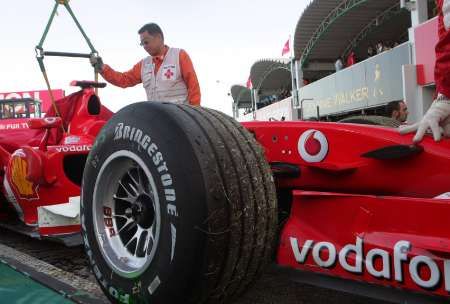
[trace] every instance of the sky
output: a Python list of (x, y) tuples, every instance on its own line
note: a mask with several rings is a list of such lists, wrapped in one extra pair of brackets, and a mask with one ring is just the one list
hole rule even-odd
[[(232, 99), (228, 94), (232, 84), (246, 84), (252, 64), (260, 59), (281, 57), (282, 48), (289, 37), (293, 38), (296, 24), (306, 6), (311, 0), (282, 0), (278, 1), (260, 0), (189, 0), (170, 0), (162, 1), (140, 0), (71, 0), (69, 4), (103, 61), (119, 71), (126, 71), (147, 55), (139, 43), (138, 29), (146, 23), (155, 22), (162, 27), (167, 45), (185, 49), (192, 59), (200, 84), (202, 95), (202, 105), (219, 110), (231, 115), (232, 111)], [(0, 92), (45, 90), (46, 86), (35, 57), (34, 49), (40, 40), (55, 2), (54, 0), (28, 0), (22, 1), (0, 0)], [(70, 80), (94, 80), (94, 75), (88, 59), (45, 57), (44, 61), (52, 89), (64, 89), (67, 95), (79, 89), (69, 86)], [(64, 7), (60, 5), (57, 16), (53, 22), (44, 44), (44, 50), (89, 53), (89, 48)], [(105, 89), (101, 89), (99, 93), (102, 103), (114, 111), (134, 102), (145, 100), (145, 92), (141, 84), (131, 88), (123, 89), (108, 85)]]

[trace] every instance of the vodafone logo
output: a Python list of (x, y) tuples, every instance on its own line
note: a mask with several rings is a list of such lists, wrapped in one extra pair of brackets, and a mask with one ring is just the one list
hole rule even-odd
[[(294, 257), (297, 263), (312, 266), (311, 259), (317, 265), (323, 268), (333, 269), (334, 267), (339, 266), (348, 272), (361, 275), (365, 272), (376, 278), (389, 280), (404, 283), (406, 275), (416, 284), (425, 289), (436, 289), (443, 285), (446, 292), (450, 292), (450, 261), (442, 258), (437, 259), (433, 259), (435, 256), (424, 250), (427, 255), (416, 255), (410, 253), (413, 248), (412, 242), (404, 240), (399, 240), (394, 244), (392, 249), (387, 250), (375, 247), (368, 251), (364, 250), (365, 246), (363, 238), (357, 237), (354, 244), (340, 244), (341, 248), (330, 242), (317, 242), (313, 240), (306, 240), (301, 246), (301, 241), (294, 237), (290, 237), (290, 242)], [(353, 262), (349, 263), (349, 258), (353, 259)]]
[(328, 152), (328, 143), (326, 138), (324, 134), (317, 130), (308, 130), (303, 133), (300, 137), (298, 143), (298, 151), (303, 160), (307, 162), (312, 163), (321, 162), (326, 156)]

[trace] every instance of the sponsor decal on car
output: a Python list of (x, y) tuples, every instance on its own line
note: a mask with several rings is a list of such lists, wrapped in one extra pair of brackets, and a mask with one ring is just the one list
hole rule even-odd
[(87, 152), (91, 150), (92, 146), (93, 145), (66, 145), (68, 146), (64, 146), (56, 147), (56, 151), (59, 152), (65, 153), (72, 152)]
[(27, 123), (25, 122), (19, 122), (21, 123), (16, 123), (0, 124), (0, 130), (12, 130), (23, 129), (27, 129), (29, 128)]
[(45, 123), (50, 125), (55, 123), (57, 120), (57, 118), (55, 117), (44, 117), (43, 119)]
[[(401, 283), (404, 283), (404, 264), (408, 264), (407, 268), (410, 277), (415, 284), (425, 289), (436, 289), (443, 279), (445, 291), (450, 292), (450, 260), (443, 259), (439, 261), (435, 261), (431, 257), (422, 255), (417, 255), (411, 258), (408, 255), (412, 248), (411, 242), (404, 240), (397, 241), (393, 246), (392, 255), (389, 251), (377, 248), (373, 248), (365, 254), (363, 249), (364, 243), (362, 238), (357, 237), (355, 244), (346, 244), (338, 253), (335, 245), (330, 242), (318, 242), (316, 243), (312, 240), (307, 240), (300, 246), (297, 238), (290, 237), (290, 242), (296, 262), (300, 264), (305, 264), (308, 254), (312, 251), (312, 258), (315, 264), (323, 268), (329, 269), (336, 266), (337, 263), (345, 270), (350, 273), (359, 274), (363, 274), (364, 269), (373, 277), (381, 279), (394, 280)], [(437, 264), (443, 262), (443, 274)], [(350, 256), (353, 262), (349, 263)], [(429, 275), (424, 275), (425, 271)]]
[(65, 138), (64, 143), (64, 144), (69, 145), (75, 144), (79, 143), (80, 139), (80, 137), (78, 136), (69, 136)]
[(324, 160), (328, 153), (328, 142), (326, 136), (322, 132), (317, 130), (312, 129), (304, 132), (300, 137), (298, 141), (298, 151), (300, 155), (303, 160), (309, 163), (315, 163), (320, 162)]

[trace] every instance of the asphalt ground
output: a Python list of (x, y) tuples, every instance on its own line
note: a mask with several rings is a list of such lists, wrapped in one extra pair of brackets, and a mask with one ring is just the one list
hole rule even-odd
[[(104, 303), (108, 302), (104, 296), (88, 266), (88, 262), (82, 247), (67, 248), (61, 244), (43, 240), (38, 240), (0, 228), (0, 248), (6, 255), (7, 251), (23, 263), (33, 264), (38, 271), (41, 264), (46, 265), (52, 275), (73, 286), (91, 294)], [(235, 304), (314, 304), (322, 303), (331, 304), (351, 303), (358, 304), (388, 304), (386, 302), (327, 289), (315, 287), (310, 285), (298, 283), (277, 274), (276, 270), (270, 269), (244, 294), (236, 300)]]

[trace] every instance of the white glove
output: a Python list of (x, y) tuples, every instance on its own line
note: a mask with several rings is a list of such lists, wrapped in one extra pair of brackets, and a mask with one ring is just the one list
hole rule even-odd
[(96, 73), (101, 73), (103, 69), (103, 65), (104, 65), (101, 57), (97, 56), (91, 55), (90, 60), (90, 62)]
[(429, 109), (420, 122), (414, 124), (409, 126), (401, 127), (399, 133), (404, 134), (413, 132), (417, 130), (416, 134), (413, 139), (414, 142), (420, 142), (428, 129), (431, 129), (433, 135), (434, 141), (439, 141), (443, 133), (445, 137), (446, 136), (450, 136), (450, 101), (443, 95), (439, 94), (437, 99), (433, 103)]
[(450, 0), (444, 0), (443, 3), (442, 9), (444, 25), (446, 30), (448, 31), (450, 28)]

